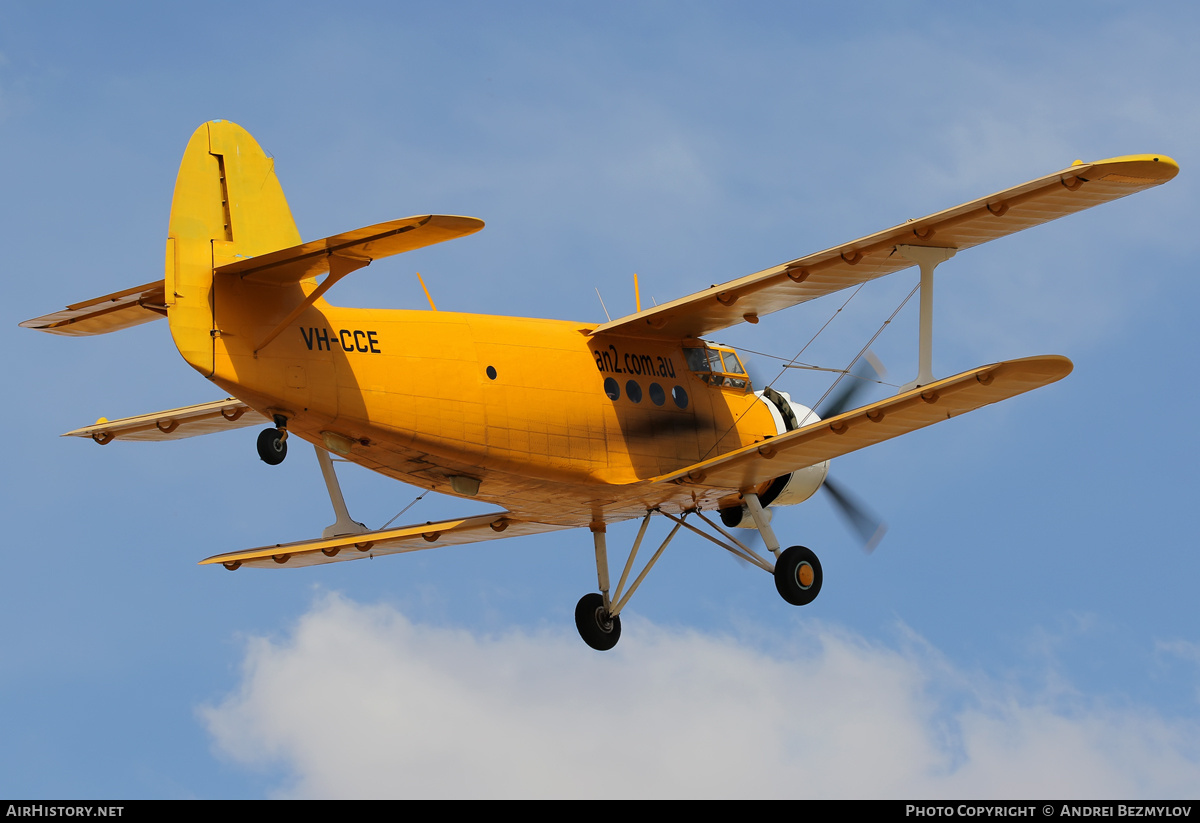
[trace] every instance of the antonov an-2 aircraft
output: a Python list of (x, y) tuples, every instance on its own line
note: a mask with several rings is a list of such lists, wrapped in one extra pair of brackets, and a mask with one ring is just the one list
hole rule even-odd
[[(812, 602), (823, 584), (820, 560), (803, 545), (781, 550), (768, 508), (801, 503), (823, 486), (830, 459), (1060, 380), (1072, 370), (1069, 359), (1051, 355), (995, 363), (937, 380), (931, 371), (932, 284), (935, 267), (966, 248), (1169, 181), (1179, 166), (1165, 155), (1137, 155), (1072, 165), (1036, 180), (602, 324), (427, 311), (341, 308), (323, 298), (340, 279), (375, 260), (477, 232), (484, 222), (470, 217), (422, 214), (302, 243), (274, 169), (274, 163), (245, 129), (224, 120), (200, 125), (189, 141), (177, 176), (166, 244), (164, 277), (27, 321), (22, 326), (64, 335), (97, 335), (166, 317), (180, 355), (230, 399), (88, 426), (69, 433), (105, 444), (114, 440), (168, 440), (269, 422), (258, 438), (259, 457), (271, 465), (282, 461), (293, 436), (314, 444), (338, 519), (320, 538), (217, 555), (201, 562), (227, 567), (289, 568), (580, 527), (593, 534), (599, 592), (584, 595), (576, 609), (577, 628), (591, 648), (611, 649), (620, 636), (620, 613), (680, 527), (696, 532), (773, 575), (781, 597), (796, 606)], [(918, 376), (893, 397), (861, 407), (817, 414), (769, 387), (756, 392), (735, 350), (703, 339), (716, 331), (916, 265), (921, 274)], [(501, 505), (495, 513), (372, 531), (349, 518), (329, 454), (422, 488)], [(640, 517), (643, 522), (613, 591), (607, 555), (606, 524)], [(674, 528), (631, 583), (635, 557), (654, 514), (673, 522)], [(771, 559), (732, 535), (727, 527), (757, 528)]]

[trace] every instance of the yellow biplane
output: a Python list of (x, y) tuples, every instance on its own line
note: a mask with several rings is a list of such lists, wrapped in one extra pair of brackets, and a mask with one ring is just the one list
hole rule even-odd
[[(781, 550), (768, 509), (803, 502), (823, 486), (831, 459), (1059, 380), (1073, 368), (1064, 356), (1043, 356), (996, 363), (941, 380), (931, 374), (932, 288), (935, 267), (963, 249), (1166, 182), (1179, 170), (1168, 156), (1137, 155), (1072, 166), (1039, 179), (602, 324), (427, 311), (339, 308), (323, 296), (340, 279), (375, 260), (477, 232), (484, 223), (468, 216), (422, 215), (388, 222), (302, 243), (270, 159), (245, 129), (215, 120), (196, 129), (183, 156), (172, 203), (163, 278), (74, 305), (20, 325), (57, 334), (82, 336), (106, 333), (165, 317), (182, 358), (231, 398), (88, 426), (69, 433), (105, 444), (113, 440), (168, 440), (269, 422), (258, 438), (258, 455), (270, 465), (283, 461), (292, 436), (314, 444), (337, 517), (321, 538), (217, 555), (201, 562), (226, 567), (289, 568), (580, 527), (593, 533), (599, 590), (580, 599), (575, 620), (583, 639), (595, 649), (612, 649), (620, 635), (620, 612), (680, 528), (694, 531), (771, 574), (783, 599), (799, 606), (815, 599), (823, 581), (818, 557), (802, 545)], [(705, 335), (915, 265), (921, 272), (918, 377), (893, 397), (861, 407), (818, 414), (769, 387), (756, 391), (735, 349), (705, 341)], [(504, 510), (453, 520), (371, 530), (349, 517), (329, 453), (417, 487), (500, 504)], [(614, 591), (610, 584), (605, 524), (641, 517), (642, 523)], [(637, 552), (655, 513), (675, 523), (669, 534), (631, 582)], [(757, 528), (770, 558), (730, 532), (732, 527)]]

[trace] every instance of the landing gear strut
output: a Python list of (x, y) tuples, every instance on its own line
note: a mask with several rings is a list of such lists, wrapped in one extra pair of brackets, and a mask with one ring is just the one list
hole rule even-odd
[[(691, 510), (679, 516), (656, 509), (647, 511), (615, 589), (611, 596), (605, 528), (600, 522), (592, 526), (599, 592), (586, 594), (577, 604), (575, 614), (576, 626), (583, 640), (593, 649), (604, 651), (612, 649), (619, 640), (621, 631), (620, 615), (630, 598), (680, 529), (685, 528), (727, 550), (740, 560), (773, 574), (777, 589), (786, 602), (797, 606), (809, 604), (819, 595), (823, 578), (821, 565), (815, 553), (805, 547), (794, 546), (780, 552), (778, 540), (757, 495), (745, 494), (747, 508), (759, 528), (765, 545), (775, 557), (774, 563), (739, 540), (699, 510)], [(650, 520), (656, 513), (676, 524), (634, 580), (626, 587)], [(691, 514), (721, 537), (716, 537), (684, 521)]]
[(286, 441), (288, 436), (287, 425), (287, 418), (282, 415), (274, 415), (276, 427), (262, 430), (257, 439), (257, 448), (260, 458), (269, 465), (277, 465), (283, 462), (287, 454), (287, 446)]

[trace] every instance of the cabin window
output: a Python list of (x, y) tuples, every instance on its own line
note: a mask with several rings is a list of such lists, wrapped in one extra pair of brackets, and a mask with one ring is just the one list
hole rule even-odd
[(642, 391), (639, 383), (633, 380), (629, 380), (626, 384), (626, 394), (629, 400), (634, 403), (640, 403), (642, 399)]
[(615, 401), (619, 399), (620, 395), (619, 385), (615, 379), (611, 377), (607, 377), (604, 382), (604, 389), (605, 393), (611, 400)]
[(702, 347), (690, 347), (684, 349), (685, 360), (690, 370), (709, 385), (745, 391), (749, 388), (750, 382), (744, 368), (735, 352), (729, 348), (710, 344)]
[(684, 351), (686, 361), (689, 369), (694, 372), (703, 373), (711, 371), (707, 355), (707, 350), (703, 348), (685, 348)]
[(654, 405), (661, 406), (665, 403), (666, 396), (663, 387), (659, 384), (655, 382), (650, 384), (649, 389), (649, 396)]
[(724, 365), (724, 370), (727, 382), (731, 387), (745, 389), (748, 383), (745, 371), (739, 359), (735, 353), (731, 351), (723, 351), (721, 354)]

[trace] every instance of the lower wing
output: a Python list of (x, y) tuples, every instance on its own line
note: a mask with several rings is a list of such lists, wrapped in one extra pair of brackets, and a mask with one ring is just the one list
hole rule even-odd
[(652, 482), (746, 491), (763, 482), (902, 435), (1060, 380), (1071, 372), (1072, 364), (1065, 356), (1046, 355), (991, 364), (908, 391), (882, 401), (864, 406), (691, 466), (654, 479)]
[(154, 441), (173, 440), (262, 424), (267, 419), (239, 400), (228, 399), (109, 421), (103, 417), (94, 424), (65, 433), (63, 436), (89, 437), (102, 445), (117, 439), (140, 441)]
[(509, 537), (530, 535), (566, 529), (572, 527), (515, 520), (505, 511), (469, 517), (339, 536), (263, 547), (217, 555), (201, 561), (201, 565), (220, 563), (232, 571), (244, 566), (262, 568), (300, 567), (479, 542)]

